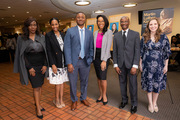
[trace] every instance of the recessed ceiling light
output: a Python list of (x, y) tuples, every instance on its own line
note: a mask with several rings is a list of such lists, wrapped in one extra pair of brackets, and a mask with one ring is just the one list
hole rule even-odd
[(9, 5), (8, 8), (11, 8)]
[(78, 6), (83, 6), (90, 5), (92, 3), (90, 1), (86, 0), (78, 0), (77, 2), (76, 0), (74, 4)]
[(28, 14), (29, 12), (30, 11), (25, 12)]
[(42, 17), (42, 15), (39, 15), (39, 17)]
[(28, 0), (29, 2), (33, 0)]
[(6, 23), (8, 23), (7, 21)]
[(137, 3), (127, 3), (122, 5), (124, 6), (122, 7), (128, 8), (137, 6)]
[(98, 10), (96, 11), (93, 12), (99, 14), (101, 13), (104, 13), (106, 11), (102, 10)]
[(3, 20), (5, 18), (0, 18)]
[(17, 21), (16, 19), (15, 21)]
[(55, 12), (58, 13), (60, 12)]
[(12, 15), (12, 17), (15, 17), (15, 15)]

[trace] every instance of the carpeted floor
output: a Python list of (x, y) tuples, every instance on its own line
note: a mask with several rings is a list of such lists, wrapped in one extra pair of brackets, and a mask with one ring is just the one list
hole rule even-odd
[[(138, 114), (157, 120), (179, 120), (180, 114), (180, 72), (168, 72), (168, 76), (167, 89), (163, 91), (161, 91), (159, 97), (158, 101), (159, 111), (160, 112), (151, 114), (153, 113), (148, 112), (147, 108), (148, 104), (147, 95), (146, 97), (146, 92), (141, 89), (140, 74), (140, 72), (138, 76), (138, 109), (137, 114)], [(121, 101), (121, 97), (119, 83), (118, 77), (112, 65), (110, 65), (108, 69), (107, 79), (108, 83), (108, 87), (107, 89), (108, 99), (109, 103), (107, 104), (117, 107), (119, 107), (119, 105)], [(88, 96), (96, 100), (98, 98), (99, 94), (96, 77), (95, 71), (93, 65), (91, 67), (89, 79), (88, 90)], [(130, 101), (129, 99), (129, 104), (123, 109), (129, 111), (130, 109)], [(170, 94), (171, 92), (172, 98), (171, 100)], [(79, 82), (78, 85), (79, 87)]]

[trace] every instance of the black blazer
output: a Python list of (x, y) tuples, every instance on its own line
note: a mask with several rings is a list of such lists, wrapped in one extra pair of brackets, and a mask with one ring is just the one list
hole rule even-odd
[[(64, 54), (62, 50), (61, 52), (60, 46), (57, 40), (54, 32), (52, 31), (48, 32), (45, 36), (46, 44), (47, 53), (49, 61), (49, 65), (51, 68), (53, 64), (56, 65), (57, 68), (61, 68), (63, 67), (62, 64), (63, 66), (62, 61), (62, 55), (64, 58)], [(64, 34), (59, 31), (61, 36), (64, 42)], [(65, 62), (65, 59), (64, 60)]]

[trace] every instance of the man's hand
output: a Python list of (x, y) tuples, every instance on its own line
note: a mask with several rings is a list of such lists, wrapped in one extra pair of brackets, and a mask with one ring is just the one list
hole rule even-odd
[(46, 72), (47, 68), (46, 66), (43, 66), (41, 70), (42, 71), (42, 75), (43, 74)]
[(73, 72), (74, 68), (72, 64), (68, 64), (68, 72), (71, 73)]
[(130, 73), (133, 75), (135, 75), (137, 70), (136, 68), (132, 67)]
[(121, 71), (119, 67), (115, 67), (115, 70), (120, 76), (121, 72)]
[(29, 70), (29, 74), (32, 76), (35, 76), (35, 72), (34, 68), (32, 68)]

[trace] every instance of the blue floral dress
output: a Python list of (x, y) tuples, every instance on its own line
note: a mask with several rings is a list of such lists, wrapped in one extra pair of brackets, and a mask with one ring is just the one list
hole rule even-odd
[(162, 90), (166, 90), (166, 86), (167, 74), (163, 74), (164, 62), (168, 59), (170, 54), (171, 54), (169, 41), (166, 35), (164, 34), (162, 34), (159, 41), (156, 43), (155, 43), (151, 40), (150, 40), (146, 43), (144, 43), (144, 38), (142, 38), (141, 43), (141, 50), (142, 68), (143, 71), (141, 75), (141, 81), (142, 89), (148, 92), (153, 92), (158, 93)]

